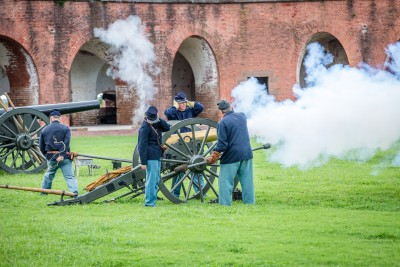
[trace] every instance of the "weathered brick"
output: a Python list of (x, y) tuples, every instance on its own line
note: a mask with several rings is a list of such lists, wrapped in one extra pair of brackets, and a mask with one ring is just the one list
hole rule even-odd
[[(363, 61), (375, 66), (381, 66), (386, 58), (384, 49), (387, 45), (400, 40), (400, 2), (392, 0), (368, 1), (363, 0), (287, 1), (257, 1), (253, 2), (225, 1), (218, 3), (177, 3), (178, 1), (137, 2), (131, 1), (65, 1), (64, 6), (57, 5), (54, 1), (19, 1), (0, 1), (0, 44), (13, 46), (13, 51), (25, 51), (31, 57), (34, 74), (28, 72), (21, 53), (15, 52), (14, 57), (16, 69), (8, 68), (7, 72), (11, 86), (10, 94), (17, 105), (68, 102), (72, 100), (70, 70), (74, 59), (83, 45), (94, 38), (93, 29), (97, 27), (105, 28), (118, 19), (123, 19), (131, 15), (138, 15), (146, 25), (150, 41), (154, 42), (157, 59), (157, 64), (161, 69), (161, 73), (153, 80), (159, 91), (154, 103), (161, 110), (169, 106), (176, 91), (171, 78), (175, 55), (181, 45), (190, 37), (196, 36), (205, 40), (212, 52), (213, 59), (216, 63), (217, 82), (215, 87), (207, 83), (195, 86), (196, 99), (206, 104), (206, 110), (201, 116), (216, 119), (218, 116), (214, 105), (221, 98), (230, 99), (230, 91), (240, 82), (252, 75), (265, 75), (269, 77), (269, 92), (279, 99), (293, 98), (292, 87), (298, 78), (297, 70), (305, 47), (311, 38), (319, 33), (326, 32), (338, 40), (343, 47), (350, 65), (354, 66)], [(137, 104), (134, 92), (117, 85), (118, 124), (130, 124), (134, 109)], [(87, 124), (95, 121), (95, 111), (72, 116), (72, 124)], [(361, 33), (366, 24), (367, 34)], [(31, 80), (34, 75), (38, 76), (36, 82)], [(187, 81), (183, 81), (179, 86), (186, 86)], [(4, 65), (3, 60), (0, 56), (0, 65)]]

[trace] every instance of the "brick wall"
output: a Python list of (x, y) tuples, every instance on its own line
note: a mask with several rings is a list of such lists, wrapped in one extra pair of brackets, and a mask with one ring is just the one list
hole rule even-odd
[[(195, 94), (207, 107), (203, 117), (217, 118), (215, 105), (219, 98), (230, 99), (230, 92), (239, 82), (252, 75), (269, 76), (269, 92), (279, 99), (293, 98), (292, 87), (296, 81), (296, 70), (305, 46), (312, 36), (320, 32), (326, 32), (336, 37), (345, 50), (349, 64), (354, 66), (363, 61), (375, 66), (382, 65), (386, 58), (384, 48), (389, 44), (400, 40), (400, 2), (393, 0), (367, 1), (363, 0), (339, 1), (257, 1), (250, 3), (240, 3), (240, 1), (226, 1), (219, 3), (200, 3), (152, 2), (115, 1), (101, 2), (81, 1), (77, 2), (66, 1), (62, 7), (51, 1), (21, 1), (0, 1), (0, 40), (10, 39), (31, 56), (38, 81), (38, 103), (71, 102), (70, 71), (72, 63), (80, 48), (93, 37), (93, 28), (98, 27), (105, 28), (117, 19), (122, 19), (132, 15), (138, 15), (146, 25), (150, 41), (154, 43), (157, 56), (157, 65), (161, 67), (161, 72), (155, 81), (159, 94), (153, 103), (162, 110), (169, 106), (174, 93), (171, 82), (171, 76), (174, 57), (180, 46), (188, 37), (197, 36), (205, 39), (212, 50), (218, 69), (218, 84), (214, 94)], [(117, 94), (118, 124), (127, 124), (131, 122), (135, 99), (133, 92), (118, 86)], [(26, 73), (16, 76), (10, 76), (12, 80), (11, 96), (15, 96), (17, 104), (24, 104), (35, 101), (34, 97), (26, 97), (33, 94), (34, 86), (30, 84), (30, 92), (26, 92), (26, 86), (18, 86), (27, 83)], [(364, 34), (361, 29), (368, 30)]]

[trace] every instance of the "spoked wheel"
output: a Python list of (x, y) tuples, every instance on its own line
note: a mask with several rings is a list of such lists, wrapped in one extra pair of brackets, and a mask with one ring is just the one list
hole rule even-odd
[(15, 174), (18, 173), (38, 173), (46, 168), (47, 164), (46, 160), (39, 148), (39, 137), (42, 130), (45, 126), (49, 124), (49, 118), (44, 114), (36, 110), (27, 108), (18, 108), (7, 112), (0, 116), (0, 167), (9, 173)]
[[(207, 165), (206, 158), (210, 156), (216, 145), (217, 136), (216, 131), (217, 123), (211, 120), (199, 118), (194, 118), (181, 121), (173, 125), (169, 131), (163, 134), (162, 143), (168, 147), (164, 153), (161, 162), (161, 178), (159, 184), (159, 190), (172, 202), (177, 204), (186, 202), (190, 199), (199, 199), (204, 202), (205, 197), (212, 199), (218, 198), (218, 192), (213, 183), (218, 176), (218, 170), (219, 164)], [(133, 157), (133, 166), (140, 164), (138, 149), (136, 146)], [(191, 132), (180, 133), (179, 130), (184, 127), (189, 128)]]
[[(217, 123), (211, 120), (199, 118), (194, 118), (181, 121), (177, 123), (167, 132), (163, 136), (163, 142), (168, 148), (165, 152), (162, 161), (162, 170), (159, 188), (168, 199), (174, 203), (179, 203), (186, 202), (190, 199), (199, 199), (203, 202), (206, 195), (209, 199), (214, 199), (218, 197), (218, 192), (213, 183), (218, 176), (218, 165), (207, 165), (206, 158), (210, 156), (216, 145), (217, 137), (216, 131)], [(190, 129), (190, 132), (180, 133), (179, 130), (184, 127)]]

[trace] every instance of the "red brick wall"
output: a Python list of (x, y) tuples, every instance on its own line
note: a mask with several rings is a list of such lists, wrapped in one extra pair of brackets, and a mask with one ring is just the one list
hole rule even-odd
[[(171, 104), (172, 93), (171, 84), (171, 75), (174, 56), (183, 41), (194, 34), (205, 39), (213, 50), (218, 67), (219, 81), (218, 97), (229, 99), (232, 88), (249, 75), (268, 75), (270, 83), (269, 92), (279, 99), (292, 98), (292, 87), (296, 80), (296, 70), (302, 50), (312, 36), (319, 32), (327, 32), (335, 36), (344, 47), (350, 65), (354, 66), (363, 61), (373, 65), (382, 65), (386, 57), (384, 49), (387, 45), (400, 39), (400, 1), (392, 0), (368, 1), (364, 0), (320, 1), (267, 1), (255, 3), (218, 3), (203, 4), (181, 3), (134, 3), (130, 1), (114, 2), (66, 1), (62, 7), (51, 1), (0, 1), (0, 36), (11, 38), (22, 46), (32, 58), (36, 68), (39, 82), (39, 103), (69, 102), (71, 98), (69, 83), (69, 70), (73, 60), (82, 45), (93, 38), (93, 28), (98, 27), (105, 28), (117, 19), (123, 19), (130, 15), (138, 15), (147, 26), (151, 41), (155, 44), (157, 59), (162, 71), (155, 81), (159, 91), (159, 96), (154, 103), (162, 110)], [(135, 104), (129, 96), (116, 104), (126, 110), (132, 109)], [(133, 114), (118, 113), (118, 123), (129, 123)], [(200, 96), (212, 110), (216, 101), (213, 97), (208, 103), (207, 96)], [(367, 34), (363, 35), (361, 31), (363, 25), (367, 25)], [(216, 112), (202, 115), (215, 118)], [(127, 90), (121, 90), (117, 94), (130, 94)], [(22, 97), (20, 103), (26, 104)]]

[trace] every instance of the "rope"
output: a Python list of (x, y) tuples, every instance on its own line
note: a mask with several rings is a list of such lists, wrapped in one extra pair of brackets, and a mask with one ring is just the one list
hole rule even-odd
[(114, 179), (122, 174), (126, 173), (132, 170), (132, 166), (124, 166), (126, 167), (119, 168), (119, 169), (108, 172), (96, 180), (87, 185), (87, 186), (83, 189), (87, 191), (91, 191), (93, 190), (99, 186), (104, 184)]

